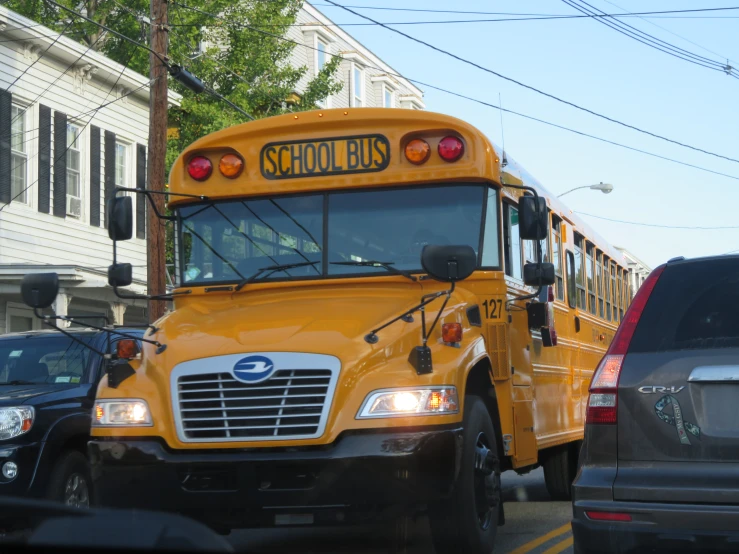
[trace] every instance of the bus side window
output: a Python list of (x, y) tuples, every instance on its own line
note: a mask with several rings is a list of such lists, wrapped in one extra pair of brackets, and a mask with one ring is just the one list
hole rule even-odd
[(596, 300), (595, 281), (594, 248), (593, 242), (586, 242), (586, 268), (587, 282), (588, 304), (588, 310), (590, 313), (595, 315), (597, 311)]
[(584, 237), (576, 233), (575, 236), (575, 268), (577, 304), (578, 308), (585, 310), (586, 308), (586, 289), (585, 270)]
[(604, 311), (604, 287), (603, 264), (603, 253), (598, 249), (596, 257), (596, 274), (597, 280), (596, 285), (598, 300), (598, 314), (601, 318), (605, 318)]
[(556, 298), (563, 301), (565, 297), (564, 288), (562, 253), (561, 224), (561, 219), (555, 216), (552, 216), (552, 260), (555, 271), (555, 284)]
[(521, 242), (519, 230), (518, 210), (511, 205), (506, 203), (504, 207), (505, 252), (506, 274), (517, 279), (522, 279), (522, 259)]
[(611, 293), (612, 297), (613, 321), (618, 323), (618, 304), (617, 299), (616, 276), (616, 267), (614, 262), (611, 262), (610, 269)]
[(576, 304), (577, 287), (576, 283), (575, 260), (574, 254), (570, 250), (566, 251), (567, 265), (568, 296), (568, 303), (571, 308), (575, 308)]
[(612, 320), (611, 301), (611, 281), (609, 277), (609, 269), (610, 265), (608, 256), (603, 256), (603, 274), (604, 284), (605, 300), (606, 307), (605, 309), (607, 322)]

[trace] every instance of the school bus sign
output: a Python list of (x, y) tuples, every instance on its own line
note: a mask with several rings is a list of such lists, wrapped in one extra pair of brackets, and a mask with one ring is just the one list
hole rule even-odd
[(387, 168), (390, 160), (390, 145), (388, 139), (381, 134), (334, 138), (317, 141), (296, 141), (272, 143), (266, 145), (261, 149), (260, 162), (261, 172), (264, 177), (269, 180), (374, 172), (381, 171)]

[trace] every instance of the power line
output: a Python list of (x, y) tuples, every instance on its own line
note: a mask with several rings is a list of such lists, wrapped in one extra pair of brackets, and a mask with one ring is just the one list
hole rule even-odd
[[(732, 61), (728, 57), (711, 50), (691, 40), (651, 21), (644, 17), (636, 16), (640, 19), (651, 25), (656, 27), (662, 30), (696, 46), (707, 52), (708, 52), (728, 61)], [(624, 11), (625, 12), (628, 10), (608, 0), (603, 0), (608, 4)]]
[[(457, 10), (444, 10), (409, 8), (346, 5), (342, 7), (361, 9), (390, 11), (411, 12), (436, 13), (462, 14), (471, 15), (493, 15), (524, 16), (556, 16), (561, 14), (523, 13), (497, 12), (469, 11)], [(622, 14), (613, 14), (620, 17), (622, 16), (660, 14), (677, 13), (704, 12), (734, 10), (739, 9), (739, 7), (721, 7), (717, 8), (703, 8), (697, 9), (677, 10), (646, 12), (633, 12)], [(333, 4), (327, 3), (310, 3), (314, 6), (339, 7)]]
[[(725, 72), (736, 78), (732, 69), (722, 62), (717, 62), (703, 56), (696, 54), (655, 37), (628, 24), (608, 16), (607, 18), (597, 17), (596, 21), (624, 35), (650, 47), (677, 58), (712, 70)], [(561, 0), (566, 4), (584, 14), (593, 15), (601, 15), (605, 13), (583, 0)], [(590, 7), (585, 9), (583, 5)]]
[(690, 226), (668, 225), (657, 224), (641, 222), (620, 220), (578, 211), (575, 211), (575, 213), (586, 216), (617, 223), (648, 227), (652, 227), (674, 229), (705, 230), (716, 230), (739, 229), (739, 226)]
[[(380, 71), (389, 75), (403, 79), (414, 84), (432, 89), (488, 107), (499, 110), (582, 136), (674, 163), (732, 179), (739, 180), (739, 176), (730, 175), (647, 151), (583, 132), (509, 109), (505, 109), (497, 105), (456, 92), (422, 81), (404, 76), (386, 69), (369, 65), (366, 67)], [(285, 37), (244, 24), (239, 28), (247, 28), (253, 31), (311, 50), (317, 51), (317, 48)], [(187, 6), (175, 0), (172, 2), (184, 8), (225, 21), (221, 16), (204, 11), (197, 8)], [(345, 60), (341, 55), (331, 55)]]
[(507, 76), (457, 55), (432, 44), (412, 36), (400, 30), (389, 27), (371, 18), (346, 7), (342, 6), (331, 0), (326, 0), (330, 3), (364, 19), (377, 23), (384, 28), (450, 57), (458, 61), (499, 77), (527, 89), (600, 118), (622, 126), (659, 139), (696, 151), (737, 163), (739, 163), (739, 159), (734, 158), (716, 153), (675, 140), (643, 129), (597, 112), (579, 105)]

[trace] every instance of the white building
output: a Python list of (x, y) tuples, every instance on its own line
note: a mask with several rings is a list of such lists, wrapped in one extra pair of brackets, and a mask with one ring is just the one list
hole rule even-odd
[(631, 289), (632, 299), (638, 289), (644, 282), (651, 271), (651, 268), (633, 254), (624, 248), (616, 246), (615, 248), (622, 252), (623, 255), (627, 262)]
[[(41, 327), (39, 322), (21, 302), (19, 283), (26, 273), (56, 271), (60, 275), (61, 293), (54, 307), (57, 314), (104, 315), (116, 323), (145, 323), (145, 301), (125, 302), (117, 298), (107, 283), (106, 270), (112, 259), (112, 246), (105, 227), (104, 199), (115, 186), (144, 188), (146, 181), (146, 158), (148, 134), (148, 79), (67, 38), (0, 6), (0, 333)], [(135, 195), (135, 239), (118, 245), (120, 258), (134, 264), (134, 291), (145, 291), (146, 272), (145, 211), (142, 195)]]
[(328, 98), (325, 103), (325, 108), (360, 107), (383, 107), (425, 110), (422, 91), (374, 54), (317, 9), (306, 2), (298, 14), (295, 26), (291, 27), (285, 37), (304, 46), (296, 46), (292, 53), (291, 64), (297, 67), (308, 66), (308, 71), (298, 86), (298, 95), (302, 92), (308, 81), (314, 77), (332, 55), (340, 56), (342, 61), (336, 77), (343, 85), (342, 91)]

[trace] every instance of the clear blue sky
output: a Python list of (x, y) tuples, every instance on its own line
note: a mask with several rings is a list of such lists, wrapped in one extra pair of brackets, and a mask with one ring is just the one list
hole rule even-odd
[[(399, 26), (403, 31), (513, 78), (593, 110), (653, 132), (730, 157), (739, 158), (739, 79), (682, 61), (648, 47), (591, 19), (558, 20)], [(505, 113), (504, 120), (506, 151), (555, 194), (574, 187), (604, 181), (616, 187), (610, 195), (585, 189), (563, 198), (573, 210), (616, 219), (667, 225), (739, 226), (739, 180), (715, 175), (613, 146)], [(380, 27), (348, 27), (344, 28), (403, 75), (497, 104), (499, 92), (505, 107), (607, 139), (739, 177), (739, 164), (692, 151), (624, 128), (579, 111), (461, 63)], [(739, 230), (689, 230), (661, 229), (615, 223), (581, 216), (610, 242), (628, 249), (653, 267), (674, 256), (695, 257), (739, 250)], [(739, 10), (694, 15), (735, 16), (730, 19), (648, 19), (666, 31), (636, 17), (625, 21), (659, 38), (716, 61), (733, 60), (732, 66), (739, 67)], [(577, 14), (562, 1), (467, 0), (463, 2), (395, 0), (339, 0), (346, 5), (499, 12)], [(499, 111), (428, 89), (424, 89), (427, 109), (455, 116), (473, 123), (499, 145), (501, 139)], [(611, 0), (628, 11), (674, 10), (739, 5), (729, 0), (703, 2), (696, 0)], [(499, 16), (481, 16), (358, 10), (382, 22), (490, 18)], [(313, 4), (337, 23), (364, 21), (343, 10), (317, 0)], [(611, 14), (622, 11), (604, 0), (587, 0), (590, 4)], [(682, 36), (699, 46), (670, 34), (667, 30)]]

